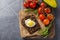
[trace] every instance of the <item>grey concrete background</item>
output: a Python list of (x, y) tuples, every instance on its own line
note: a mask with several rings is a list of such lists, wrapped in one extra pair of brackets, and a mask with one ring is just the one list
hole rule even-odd
[[(19, 33), (19, 29), (18, 16), (19, 11), (22, 7), (22, 4), (23, 0), (0, 0), (0, 40), (21, 40), (20, 34)], [(58, 8), (56, 9), (54, 9), (56, 20), (55, 18), (56, 31), (56, 35), (54, 40), (60, 40), (60, 0), (57, 0), (58, 4)]]
[(20, 40), (19, 29), (18, 19), (18, 15), (20, 8), (20, 0), (0, 0), (0, 40)]

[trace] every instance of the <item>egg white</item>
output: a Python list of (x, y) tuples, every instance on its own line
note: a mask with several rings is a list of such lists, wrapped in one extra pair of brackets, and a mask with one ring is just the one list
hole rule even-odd
[[(25, 22), (26, 26), (30, 27), (34, 27), (36, 23), (32, 20), (30, 19), (29, 19), (25, 20)], [(30, 21), (33, 21), (34, 24), (31, 26), (28, 25), (29, 20)]]

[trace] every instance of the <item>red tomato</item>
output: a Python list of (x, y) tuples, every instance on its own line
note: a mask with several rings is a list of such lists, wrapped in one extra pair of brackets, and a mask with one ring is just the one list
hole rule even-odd
[(39, 17), (41, 20), (44, 20), (45, 18), (44, 14), (40, 14)]
[(24, 2), (24, 7), (27, 8), (29, 7), (29, 3), (28, 2)]
[(37, 3), (39, 1), (37, 0), (32, 0)]
[(31, 0), (27, 0), (28, 3), (29, 1), (29, 3), (33, 1)]
[(43, 8), (41, 7), (39, 8), (38, 9), (38, 13), (41, 14), (43, 13)]
[(51, 14), (48, 14), (47, 17), (50, 21), (51, 20), (55, 17)]
[(30, 3), (31, 2), (36, 2), (36, 4), (38, 0), (28, 0), (26, 1)]
[(30, 8), (35, 8), (36, 6), (36, 2), (31, 2), (30, 4)]
[(47, 25), (50, 23), (50, 20), (48, 19), (44, 19), (43, 22), (46, 26)]
[(49, 14), (51, 11), (51, 9), (49, 8), (45, 8), (44, 10), (46, 14)]
[(41, 4), (41, 7), (45, 8), (47, 6), (43, 1)]

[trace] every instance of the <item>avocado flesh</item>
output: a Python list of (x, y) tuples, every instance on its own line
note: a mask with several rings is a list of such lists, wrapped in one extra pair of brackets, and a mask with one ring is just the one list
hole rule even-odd
[(54, 8), (58, 7), (57, 6), (56, 0), (42, 0), (50, 6)]

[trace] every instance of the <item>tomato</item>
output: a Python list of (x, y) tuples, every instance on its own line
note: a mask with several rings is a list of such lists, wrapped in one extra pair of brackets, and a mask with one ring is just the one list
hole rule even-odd
[(51, 14), (48, 14), (47, 17), (50, 21), (51, 20), (55, 17)]
[(27, 2), (31, 2), (33, 0), (27, 0)]
[(38, 13), (41, 14), (43, 13), (43, 8), (41, 7), (39, 8), (38, 9)]
[(36, 2), (36, 4), (38, 0), (28, 0), (26, 1), (30, 3), (31, 2)]
[(37, 3), (39, 1), (37, 0), (32, 0)]
[(43, 1), (40, 6), (44, 8), (47, 6)]
[(29, 7), (29, 3), (28, 2), (24, 2), (24, 7), (27, 8)]
[(30, 8), (35, 8), (36, 6), (36, 2), (31, 2), (30, 4)]
[(44, 14), (40, 14), (39, 17), (39, 19), (44, 20), (45, 18)]
[(44, 19), (43, 22), (46, 26), (47, 25), (50, 23), (50, 20), (48, 19)]
[(45, 8), (44, 10), (46, 14), (49, 14), (51, 11), (51, 9), (49, 8)]

